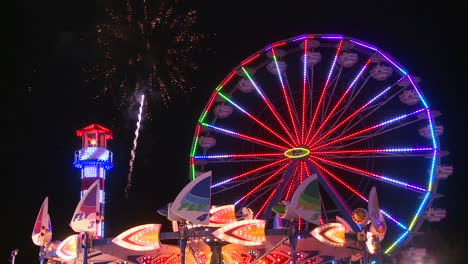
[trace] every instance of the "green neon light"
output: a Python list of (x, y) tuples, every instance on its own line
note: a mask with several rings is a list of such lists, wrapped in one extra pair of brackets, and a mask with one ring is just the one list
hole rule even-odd
[(205, 110), (199, 119), (198, 122), (201, 123), (203, 122), (208, 112), (209, 111)]
[(287, 157), (295, 159), (302, 158), (307, 156), (310, 154), (310, 150), (306, 148), (299, 147), (297, 148), (293, 148), (285, 151), (284, 154)]
[(219, 91), (223, 88), (223, 86), (219, 86), (214, 90)]

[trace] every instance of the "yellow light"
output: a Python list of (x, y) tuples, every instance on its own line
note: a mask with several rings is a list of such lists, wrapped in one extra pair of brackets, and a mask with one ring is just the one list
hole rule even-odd
[(298, 147), (296, 148), (294, 148), (286, 150), (284, 153), (285, 156), (290, 158), (297, 159), (305, 157), (309, 155), (310, 154), (310, 150), (306, 148)]

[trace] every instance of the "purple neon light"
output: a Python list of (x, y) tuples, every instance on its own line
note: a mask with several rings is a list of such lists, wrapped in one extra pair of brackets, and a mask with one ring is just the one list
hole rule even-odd
[(308, 38), (307, 37), (307, 35), (302, 35), (292, 40), (292, 42), (294, 42)]
[(325, 35), (320, 37), (322, 39), (343, 39), (343, 36), (339, 35)]
[(405, 75), (407, 75), (407, 72), (402, 68), (395, 62), (390, 58), (384, 54), (384, 53), (379, 50), (377, 52), (382, 56), (389, 62), (394, 66), (402, 73)]
[(377, 48), (365, 43), (354, 40), (351, 40), (349, 41), (360, 46), (370, 49), (374, 51), (377, 51)]

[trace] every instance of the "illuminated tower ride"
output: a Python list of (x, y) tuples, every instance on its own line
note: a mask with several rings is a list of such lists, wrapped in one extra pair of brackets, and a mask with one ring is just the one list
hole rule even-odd
[[(105, 200), (105, 191), (104, 187), (105, 183), (105, 176), (107, 171), (113, 168), (112, 157), (112, 152), (106, 149), (106, 141), (112, 138), (112, 134), (111, 131), (97, 124), (92, 124), (76, 131), (76, 135), (82, 138), (82, 148), (76, 151), (73, 165), (76, 168), (81, 170), (81, 184), (80, 199), (84, 194), (85, 192), (98, 178), (100, 182), (100, 192), (99, 196), (100, 206), (100, 213), (102, 220), (104, 216)], [(97, 237), (100, 238), (104, 237), (104, 221), (101, 221), (97, 227)]]

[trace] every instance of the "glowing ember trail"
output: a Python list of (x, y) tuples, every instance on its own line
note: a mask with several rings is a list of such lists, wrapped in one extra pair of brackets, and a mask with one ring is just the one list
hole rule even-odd
[(141, 120), (143, 109), (144, 101), (145, 97), (143, 93), (140, 100), (140, 104), (138, 116), (138, 120), (136, 125), (135, 136), (133, 142), (133, 146), (131, 152), (131, 158), (129, 164), (129, 172), (127, 178), (127, 184), (125, 188), (125, 193), (128, 194), (128, 190), (131, 188), (133, 165), (135, 158), (136, 151), (139, 133)]

